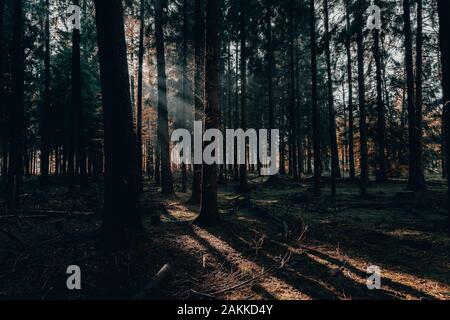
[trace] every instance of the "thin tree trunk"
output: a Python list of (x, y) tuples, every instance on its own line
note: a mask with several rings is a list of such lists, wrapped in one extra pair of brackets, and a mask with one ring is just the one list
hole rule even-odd
[(356, 176), (355, 169), (354, 144), (354, 118), (353, 95), (353, 81), (352, 68), (351, 45), (351, 40), (350, 11), (350, 7), (349, 0), (346, 0), (346, 12), (347, 34), (345, 42), (347, 57), (347, 66), (348, 88), (348, 123), (349, 131), (348, 129), (349, 153), (349, 177), (351, 181), (354, 181)]
[[(271, 7), (269, 7), (270, 2), (268, 1), (266, 14), (267, 52), (267, 75), (268, 97), (268, 122), (269, 127), (268, 129), (270, 133), (268, 138), (271, 138), (271, 130), (275, 129), (274, 108), (274, 96), (273, 83), (274, 61), (273, 43), (272, 32), (272, 24)], [(269, 178), (269, 182), (274, 183), (276, 179), (277, 175), (271, 175)], [(271, 155), (276, 150), (270, 150)]]
[(295, 93), (295, 80), (294, 57), (294, 10), (293, 1), (289, 1), (288, 9), (289, 13), (289, 31), (288, 29), (289, 37), (289, 70), (290, 72), (289, 87), (289, 146), (290, 153), (291, 155), (290, 160), (292, 172), (294, 180), (298, 180), (299, 176), (298, 174), (297, 159), (297, 131), (296, 116)]
[[(72, 101), (76, 119), (76, 132), (74, 132), (74, 140), (76, 141), (75, 145), (77, 153), (77, 165), (79, 177), (79, 183), (82, 190), (86, 189), (88, 184), (88, 180), (86, 158), (86, 152), (84, 110), (82, 99), (81, 59), (80, 44), (80, 30), (75, 28), (73, 30), (72, 66)], [(74, 5), (79, 6), (79, 0), (74, 0)]]
[(321, 177), (321, 158), (320, 151), (321, 153), (320, 140), (320, 113), (318, 105), (318, 95), (317, 72), (316, 42), (316, 26), (315, 9), (314, 0), (310, 0), (310, 14), (311, 32), (310, 37), (311, 42), (310, 46), (311, 54), (312, 86), (312, 104), (313, 126), (313, 138), (314, 160), (314, 194), (317, 198), (321, 193), (320, 181)]
[(333, 84), (331, 69), (330, 44), (329, 19), (329, 11), (328, 0), (324, 0), (325, 26), (325, 49), (327, 70), (328, 86), (328, 103), (329, 125), (330, 137), (331, 159), (331, 193), (334, 198), (336, 194), (336, 178), (340, 177), (339, 159), (338, 150), (336, 131), (336, 120), (334, 107)]
[(446, 156), (447, 184), (449, 188), (447, 195), (448, 225), (448, 230), (450, 230), (450, 40), (448, 36), (448, 30), (450, 30), (450, 21), (447, 16), (450, 9), (449, 2), (445, 0), (437, 0), (438, 6), (438, 12), (440, 28), (439, 29), (439, 34), (441, 53), (442, 75), (443, 98), (444, 110), (443, 115), (445, 148)]
[(95, 0), (96, 16), (103, 103), (105, 142), (104, 210), (103, 217), (103, 239), (106, 245), (113, 248), (123, 245), (128, 231), (143, 228), (139, 209), (139, 201), (136, 186), (136, 158), (135, 137), (133, 131), (133, 124), (126, 49), (122, 2), (121, 0), (111, 0), (106, 2), (102, 0)]
[[(194, 84), (194, 117), (195, 121), (202, 121), (202, 114), (204, 107), (204, 95), (205, 87), (204, 89), (205, 82), (204, 78), (205, 58), (204, 54), (205, 38), (205, 25), (203, 7), (204, 9), (204, 0), (195, 0), (195, 26), (194, 53), (195, 57)], [(190, 199), (190, 203), (195, 204), (200, 204), (202, 171), (202, 166), (198, 164), (194, 164), (193, 182), (192, 189), (192, 194)]]
[[(247, 59), (246, 36), (247, 29), (246, 22), (247, 19), (246, 14), (246, 5), (247, 5), (245, 1), (240, 1), (240, 34), (241, 58), (240, 63), (241, 95), (241, 129), (246, 131), (247, 127)], [(240, 175), (240, 179), (239, 192), (245, 192), (248, 190), (247, 179), (247, 140), (244, 145), (246, 145), (244, 158), (245, 160), (245, 164), (241, 164), (239, 169)]]
[(46, 7), (45, 30), (45, 46), (44, 69), (45, 86), (44, 91), (44, 99), (40, 130), (41, 134), (41, 153), (40, 162), (41, 180), (44, 185), (48, 182), (49, 170), (49, 132), (50, 102), (50, 56), (50, 11), (49, 0), (46, 0)]
[(158, 134), (160, 137), (160, 143), (161, 179), (162, 192), (165, 194), (173, 194), (174, 192), (171, 168), (170, 157), (169, 132), (168, 116), (167, 83), (166, 74), (165, 51), (163, 27), (164, 13), (161, 0), (156, 0), (155, 15), (155, 33), (157, 57), (158, 85)]
[(405, 63), (407, 83), (407, 98), (408, 120), (409, 150), (409, 170), (408, 189), (415, 191), (424, 189), (424, 182), (421, 176), (421, 166), (420, 162), (421, 158), (418, 137), (416, 107), (414, 101), (415, 100), (414, 91), (413, 54), (410, 14), (410, 0), (403, 0), (404, 20), (405, 52)]
[(142, 161), (143, 157), (142, 149), (143, 145), (142, 140), (142, 120), (143, 98), (143, 69), (144, 47), (144, 34), (145, 24), (144, 17), (145, 11), (144, 0), (140, 0), (140, 24), (139, 41), (138, 64), (137, 104), (136, 121), (136, 133), (137, 137), (136, 141), (137, 159), (137, 187), (139, 192), (142, 193), (143, 191), (143, 176), (142, 169), (143, 165)]
[(419, 169), (420, 174), (419, 178), (424, 185), (425, 182), (424, 171), (422, 153), (423, 155), (422, 140), (423, 133), (422, 120), (423, 86), (423, 36), (422, 32), (423, 28), (423, 0), (417, 0), (417, 24), (416, 47), (416, 91), (415, 96), (416, 118), (417, 142), (419, 166), (418, 171)]
[(357, 25), (357, 39), (358, 73), (358, 84), (360, 116), (360, 188), (361, 196), (366, 196), (367, 192), (368, 176), (368, 167), (367, 144), (367, 129), (366, 120), (365, 97), (364, 63), (363, 23), (362, 19), (364, 10), (363, 0), (358, 0)]
[(380, 30), (375, 28), (374, 33), (374, 54), (376, 65), (376, 77), (377, 99), (377, 156), (378, 168), (376, 178), (378, 182), (384, 182), (387, 180), (386, 169), (386, 158), (385, 154), (386, 150), (385, 143), (385, 114), (383, 98), (382, 90), (381, 59), (380, 54), (381, 56), (379, 41), (380, 43)]
[[(219, 33), (219, 0), (208, 0), (206, 4), (206, 71), (205, 75), (206, 93), (206, 97), (204, 115), (204, 120), (205, 130), (219, 128), (219, 89), (220, 85), (219, 80), (219, 41), (218, 37)], [(195, 222), (200, 225), (206, 226), (216, 225), (219, 219), (218, 215), (217, 194), (217, 164), (208, 165), (203, 162), (202, 171), (202, 188), (200, 213)], [(207, 145), (205, 142), (204, 147)]]
[[(181, 124), (183, 128), (186, 127), (186, 111), (188, 106), (187, 87), (187, 54), (188, 47), (187, 49), (188, 26), (187, 5), (187, 1), (183, 0), (183, 32), (182, 30), (183, 36), (183, 42), (182, 73), (182, 99), (181, 104), (182, 108), (181, 113)], [(181, 189), (183, 193), (187, 193), (187, 168), (186, 163), (183, 162), (181, 165), (182, 185)]]

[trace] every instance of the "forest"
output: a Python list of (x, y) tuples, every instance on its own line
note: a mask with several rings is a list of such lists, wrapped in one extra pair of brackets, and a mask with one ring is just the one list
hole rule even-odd
[(450, 300), (450, 18), (450, 2), (443, 0), (0, 0), (0, 300), (85, 300), (108, 299), (147, 300)]

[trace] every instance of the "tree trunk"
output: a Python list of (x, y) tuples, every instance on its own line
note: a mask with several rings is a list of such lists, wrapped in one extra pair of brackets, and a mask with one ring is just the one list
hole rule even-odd
[(352, 68), (351, 45), (351, 39), (352, 35), (350, 29), (351, 31), (350, 18), (350, 7), (349, 0), (346, 0), (346, 12), (347, 34), (345, 42), (347, 57), (348, 96), (348, 133), (349, 155), (349, 177), (351, 181), (354, 181), (356, 176), (355, 169), (354, 144), (354, 119), (353, 96), (353, 81)]
[(321, 173), (321, 158), (320, 151), (321, 153), (320, 140), (320, 113), (318, 105), (318, 95), (317, 72), (316, 42), (316, 26), (315, 9), (314, 0), (310, 0), (310, 18), (311, 28), (310, 39), (311, 43), (310, 45), (311, 55), (312, 89), (312, 100), (313, 130), (314, 168), (314, 196), (318, 197), (321, 193), (320, 185)]
[(144, 0), (140, 0), (140, 24), (139, 41), (138, 64), (137, 104), (136, 121), (136, 133), (137, 137), (136, 141), (137, 159), (137, 187), (139, 192), (142, 193), (143, 191), (143, 176), (142, 169), (143, 165), (142, 161), (143, 157), (142, 149), (143, 145), (142, 140), (142, 120), (143, 98), (143, 69), (144, 47), (144, 37), (145, 21), (144, 23), (145, 4)]
[(423, 0), (417, 0), (417, 25), (416, 48), (416, 93), (415, 97), (416, 117), (417, 142), (418, 146), (419, 168), (420, 174), (419, 178), (420, 178), (423, 184), (425, 184), (423, 161), (422, 154), (423, 154), (422, 141), (423, 132), (422, 123), (423, 83), (422, 79), (423, 77), (423, 36), (422, 32), (423, 28)]
[(329, 125), (330, 137), (331, 159), (331, 193), (333, 198), (336, 194), (336, 184), (335, 182), (336, 178), (340, 177), (339, 159), (336, 130), (336, 120), (334, 107), (333, 84), (331, 69), (330, 44), (329, 19), (329, 11), (328, 0), (324, 0), (325, 26), (325, 49), (327, 70), (328, 86), (328, 103)]
[[(267, 56), (267, 72), (268, 104), (268, 122), (269, 138), (271, 138), (271, 130), (275, 129), (274, 108), (274, 97), (273, 80), (274, 62), (274, 58), (272, 32), (272, 18), (271, 13), (272, 8), (269, 7), (270, 2), (268, 1), (267, 5), (266, 18)], [(271, 183), (275, 182), (277, 175), (272, 175), (268, 178)], [(271, 155), (276, 150), (270, 150)]]
[[(187, 57), (188, 51), (187, 53), (188, 48), (187, 47), (188, 27), (187, 4), (186, 0), (183, 0), (183, 32), (182, 30), (183, 36), (183, 41), (182, 68), (182, 98), (181, 104), (182, 108), (181, 113), (181, 125), (184, 129), (186, 126), (186, 111), (188, 107), (187, 86)], [(181, 165), (182, 185), (181, 189), (183, 193), (187, 193), (187, 165), (183, 162)]]
[(100, 0), (95, 0), (97, 30), (103, 103), (105, 144), (104, 208), (103, 219), (103, 239), (106, 245), (113, 248), (123, 245), (127, 231), (143, 228), (139, 208), (139, 201), (136, 186), (136, 158), (135, 137), (133, 131), (133, 124), (126, 49), (122, 2), (121, 0), (111, 0), (107, 2)]
[[(88, 184), (88, 180), (86, 158), (85, 125), (84, 108), (82, 100), (81, 65), (80, 40), (80, 30), (75, 28), (73, 30), (72, 66), (72, 101), (76, 119), (76, 123), (74, 135), (75, 144), (77, 155), (77, 165), (79, 177), (79, 184), (82, 190), (86, 189)], [(74, 0), (74, 5), (79, 6), (79, 0)]]
[[(204, 122), (205, 130), (219, 128), (219, 89), (220, 85), (219, 80), (219, 41), (218, 37), (219, 31), (219, 0), (208, 0), (206, 4), (206, 71), (205, 75), (206, 93), (206, 97), (204, 115)], [(216, 224), (219, 219), (218, 215), (217, 194), (217, 164), (208, 165), (203, 162), (202, 171), (202, 188), (200, 214), (195, 222), (202, 226), (210, 226)], [(207, 143), (203, 145), (206, 147)]]
[(49, 123), (51, 102), (50, 101), (50, 32), (50, 11), (49, 0), (46, 0), (46, 7), (45, 30), (45, 46), (44, 69), (44, 99), (43, 108), (41, 116), (41, 125), (40, 129), (41, 137), (40, 170), (41, 172), (41, 180), (44, 185), (48, 183), (49, 169)]
[(386, 169), (386, 158), (385, 154), (386, 150), (385, 143), (385, 114), (383, 98), (382, 90), (381, 61), (381, 56), (379, 41), (380, 43), (380, 30), (375, 28), (374, 33), (374, 55), (376, 66), (376, 77), (377, 99), (377, 158), (378, 166), (377, 171), (376, 178), (378, 182), (384, 182), (387, 180)]
[(410, 0), (403, 0), (404, 20), (405, 52), (405, 63), (407, 82), (407, 98), (408, 120), (409, 150), (409, 170), (408, 189), (415, 191), (424, 189), (424, 183), (423, 178), (421, 175), (421, 158), (418, 137), (419, 137), (417, 125), (417, 115), (415, 103), (414, 88), (413, 57), (410, 12)]
[(449, 189), (447, 195), (448, 225), (448, 229), (450, 230), (450, 40), (448, 36), (448, 30), (450, 30), (450, 21), (447, 15), (450, 9), (449, 2), (445, 0), (437, 0), (440, 29), (439, 27), (439, 35), (441, 52), (442, 74), (443, 100), (444, 108), (443, 117), (444, 127), (445, 125), (444, 134), (446, 158), (447, 182)]
[(18, 196), (19, 186), (21, 183), (23, 175), (23, 159), (25, 134), (24, 111), (24, 49), (23, 45), (24, 31), (23, 4), (22, 0), (13, 1), (12, 11), (13, 17), (13, 33), (11, 55), (12, 75), (11, 106), (9, 119), (10, 123), (9, 127), (10, 131), (9, 138), (9, 162), (7, 200), (7, 208), (10, 212), (14, 211), (18, 204), (19, 194)]
[[(195, 26), (194, 53), (195, 57), (194, 84), (194, 92), (195, 96), (194, 101), (194, 117), (195, 121), (202, 121), (202, 114), (204, 107), (204, 95), (205, 87), (204, 89), (205, 82), (204, 78), (205, 58), (204, 54), (205, 36), (204, 6), (204, 0), (195, 0)], [(190, 203), (195, 204), (200, 204), (202, 171), (202, 166), (198, 164), (194, 164), (193, 182), (192, 189), (192, 194), (190, 199)]]
[[(246, 5), (247, 5), (245, 1), (240, 1), (240, 38), (241, 56), (240, 63), (241, 95), (241, 120), (240, 124), (242, 130), (246, 131), (247, 127), (247, 59), (246, 36), (247, 29), (246, 22), (247, 19), (246, 14)], [(248, 188), (247, 181), (247, 140), (245, 143), (245, 164), (241, 164), (239, 168), (240, 176), (239, 183), (239, 192), (246, 192)]]
[(289, 41), (289, 71), (290, 75), (289, 82), (289, 148), (291, 154), (290, 161), (291, 165), (292, 173), (294, 180), (298, 180), (299, 176), (298, 174), (297, 159), (297, 134), (295, 94), (295, 80), (294, 57), (294, 42), (295, 38), (294, 31), (294, 9), (293, 1), (289, 1), (288, 9), (289, 13), (288, 25)]
[(165, 194), (174, 194), (170, 157), (169, 133), (167, 95), (166, 65), (165, 60), (165, 51), (163, 27), (164, 19), (164, 12), (161, 0), (156, 0), (155, 15), (155, 33), (157, 57), (158, 85), (158, 133), (160, 140), (161, 181), (162, 191)]
[(366, 191), (369, 177), (368, 176), (368, 167), (367, 144), (367, 129), (366, 120), (365, 97), (364, 63), (363, 23), (362, 19), (364, 10), (365, 10), (363, 0), (358, 0), (357, 25), (357, 39), (358, 73), (358, 87), (359, 97), (360, 119), (360, 188), (361, 196), (366, 196)]

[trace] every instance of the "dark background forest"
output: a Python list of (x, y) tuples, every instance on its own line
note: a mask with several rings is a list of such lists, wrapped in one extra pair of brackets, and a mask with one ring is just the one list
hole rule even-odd
[[(76, 299), (115, 298), (156, 299), (450, 299), (450, 205), (448, 187), (450, 179), (450, 51), (448, 1), (440, 0), (124, 0), (0, 0), (0, 299)], [(278, 175), (261, 176), (262, 163), (228, 164), (174, 164), (171, 132), (182, 128), (193, 132), (195, 121), (202, 121), (204, 129), (280, 129)], [(67, 266), (78, 265), (82, 273), (82, 290), (69, 290), (66, 286)], [(382, 287), (376, 291), (366, 288), (367, 267), (376, 265), (382, 271)], [(381, 27), (372, 29), (368, 10), (381, 8)], [(80, 27), (74, 18), (80, 9)]]

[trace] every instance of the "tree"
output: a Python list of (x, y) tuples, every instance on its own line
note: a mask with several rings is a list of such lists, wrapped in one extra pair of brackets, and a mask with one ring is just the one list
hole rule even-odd
[[(202, 121), (202, 116), (204, 100), (205, 85), (204, 78), (205, 66), (204, 62), (205, 58), (204, 54), (205, 38), (205, 25), (203, 8), (205, 3), (201, 0), (195, 0), (195, 22), (194, 57), (195, 61), (194, 78), (194, 117), (195, 121)], [(198, 164), (194, 164), (193, 168), (192, 194), (189, 202), (193, 204), (200, 204), (201, 192), (202, 166)]]
[(377, 170), (376, 179), (379, 182), (384, 182), (387, 180), (386, 169), (386, 158), (385, 153), (386, 149), (385, 144), (385, 115), (383, 98), (382, 87), (382, 78), (381, 74), (382, 70), (381, 62), (380, 41), (380, 30), (376, 28), (373, 32), (374, 42), (373, 52), (375, 60), (376, 68), (376, 79), (377, 101), (377, 160), (378, 166)]
[[(187, 0), (183, 0), (183, 19), (182, 36), (183, 40), (182, 49), (182, 90), (181, 97), (181, 126), (184, 127), (186, 126), (186, 111), (188, 107), (187, 82), (187, 72), (188, 38), (188, 17)], [(187, 165), (183, 162), (181, 166), (182, 174), (182, 192), (186, 193), (188, 180), (187, 173)]]
[[(206, 91), (206, 97), (204, 115), (204, 122), (205, 130), (219, 128), (219, 89), (220, 85), (219, 78), (219, 53), (220, 49), (219, 42), (219, 0), (208, 0), (206, 4), (206, 57), (205, 61), (206, 67), (205, 77)], [(202, 226), (210, 226), (215, 224), (219, 221), (217, 199), (217, 164), (207, 164), (203, 163), (202, 170), (202, 188), (200, 213), (195, 222)], [(206, 142), (203, 147), (206, 147)]]
[(49, 0), (46, 0), (46, 7), (45, 30), (45, 44), (44, 73), (45, 80), (44, 91), (44, 99), (43, 108), (41, 116), (41, 142), (40, 165), (41, 179), (43, 184), (47, 183), (49, 172), (49, 127), (50, 109), (51, 105), (50, 98), (50, 37), (50, 9)]
[(350, 0), (346, 0), (346, 26), (347, 28), (346, 32), (345, 43), (347, 58), (347, 70), (348, 92), (348, 134), (349, 156), (349, 176), (351, 181), (355, 181), (355, 169), (354, 146), (354, 119), (353, 96), (353, 85), (352, 68), (351, 45), (351, 41), (352, 35), (350, 21)]
[(14, 211), (17, 207), (19, 198), (18, 191), (22, 181), (24, 164), (23, 159), (25, 132), (24, 105), (24, 50), (23, 41), (24, 35), (23, 4), (22, 0), (13, 1), (12, 9), (13, 27), (13, 34), (11, 54), (11, 71), (12, 69), (11, 82), (12, 87), (11, 94), (11, 106), (9, 114), (9, 119), (10, 123), (9, 127), (10, 131), (9, 136), (9, 156), (7, 192), (7, 207), (8, 211)]
[(414, 102), (415, 98), (414, 91), (414, 81), (413, 60), (412, 39), (410, 9), (410, 4), (409, 0), (403, 0), (404, 21), (405, 66), (407, 81), (407, 103), (408, 115), (409, 157), (409, 168), (408, 189), (415, 191), (421, 190), (425, 188), (423, 177), (421, 173), (421, 160), (419, 136), (417, 124), (417, 110)]
[(145, 23), (144, 19), (145, 9), (145, 0), (140, 0), (140, 19), (139, 42), (138, 63), (137, 106), (136, 118), (137, 126), (136, 124), (137, 132), (136, 133), (137, 137), (136, 141), (137, 159), (137, 183), (138, 191), (142, 193), (143, 191), (143, 175), (142, 171), (143, 165), (143, 154), (142, 149), (143, 145), (142, 134), (142, 119), (143, 97), (143, 69), (144, 47), (144, 39)]
[(317, 65), (316, 42), (316, 28), (315, 7), (314, 0), (310, 0), (310, 21), (311, 25), (310, 30), (310, 37), (311, 65), (312, 87), (312, 96), (313, 134), (314, 163), (314, 194), (316, 197), (320, 196), (321, 190), (320, 184), (321, 174), (321, 158), (320, 151), (321, 153), (320, 140), (320, 113), (318, 105), (318, 95), (317, 72)]
[(366, 120), (365, 97), (364, 61), (363, 24), (362, 20), (364, 9), (364, 0), (358, 0), (357, 15), (356, 22), (357, 20), (357, 49), (358, 71), (358, 90), (359, 94), (360, 138), (360, 188), (361, 196), (366, 196), (366, 192), (368, 181), (368, 168), (367, 145), (367, 127)]
[(161, 180), (162, 192), (165, 194), (170, 194), (174, 193), (170, 157), (169, 132), (168, 115), (167, 86), (165, 51), (163, 25), (164, 11), (162, 4), (162, 0), (156, 0), (155, 7), (155, 34), (157, 57), (158, 89), (158, 133), (160, 145), (161, 175)]
[[(240, 52), (241, 56), (240, 61), (240, 69), (241, 91), (241, 98), (240, 102), (241, 112), (241, 119), (240, 126), (242, 130), (246, 131), (247, 123), (247, 61), (246, 34), (247, 30), (246, 21), (247, 20), (246, 13), (246, 2), (241, 0), (240, 5), (240, 45), (241, 49)], [(240, 177), (239, 180), (239, 192), (246, 192), (248, 188), (247, 181), (247, 141), (245, 142), (246, 146), (245, 148), (246, 152), (245, 156), (244, 154), (245, 163), (240, 165), (239, 170)]]
[(331, 191), (333, 198), (336, 193), (336, 178), (340, 177), (339, 158), (337, 141), (336, 130), (336, 120), (334, 106), (333, 85), (333, 81), (331, 71), (330, 43), (329, 20), (329, 7), (328, 0), (324, 0), (325, 26), (325, 50), (327, 70), (328, 86), (328, 103), (329, 125), (330, 136), (331, 158)]
[(294, 42), (295, 38), (294, 31), (294, 10), (293, 1), (289, 1), (289, 4), (287, 9), (289, 18), (288, 17), (289, 49), (289, 75), (290, 73), (289, 82), (289, 145), (291, 157), (290, 158), (291, 167), (294, 180), (298, 180), (299, 177), (297, 163), (297, 126), (296, 122), (295, 83), (294, 54)]
[(447, 16), (449, 10), (448, 1), (438, 0), (437, 2), (438, 6), (439, 26), (439, 34), (441, 54), (442, 74), (443, 101), (444, 107), (443, 112), (444, 132), (444, 136), (446, 156), (447, 183), (448, 187), (447, 199), (448, 221), (448, 229), (450, 229), (450, 40), (447, 33), (450, 28), (450, 22)]
[(121, 0), (112, 0), (107, 2), (100, 0), (95, 0), (97, 31), (100, 65), (104, 121), (105, 168), (104, 189), (103, 238), (105, 244), (111, 247), (116, 247), (122, 245), (129, 230), (134, 230), (142, 228), (138, 196), (136, 185), (136, 158), (135, 137), (133, 131), (133, 124), (129, 86), (129, 78), (127, 62), (122, 2)]
[[(78, 181), (81, 189), (86, 189), (88, 183), (86, 159), (85, 123), (84, 108), (82, 97), (82, 88), (81, 65), (80, 36), (80, 29), (74, 28), (72, 32), (72, 46), (73, 44), (72, 53), (72, 105), (74, 116), (75, 129), (73, 133), (74, 135), (72, 139), (75, 143), (77, 164), (76, 167), (79, 175), (79, 179)], [(74, 0), (74, 5), (79, 6), (79, 0)], [(73, 187), (72, 184), (69, 186)]]

